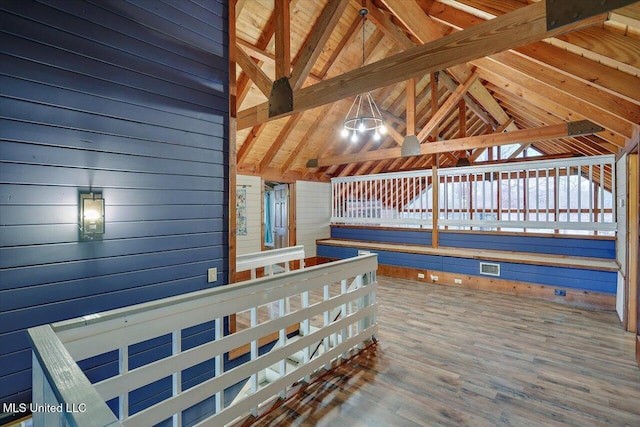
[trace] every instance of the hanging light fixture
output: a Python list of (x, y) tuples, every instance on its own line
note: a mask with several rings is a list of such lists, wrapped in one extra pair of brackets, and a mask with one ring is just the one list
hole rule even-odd
[[(372, 131), (374, 140), (379, 141), (382, 135), (386, 134), (386, 128), (382, 119), (382, 115), (371, 95), (369, 91), (362, 94), (357, 95), (344, 119), (343, 128), (341, 133), (343, 138), (350, 136), (351, 142), (357, 142), (361, 134)], [(362, 17), (362, 64), (364, 67), (365, 59), (365, 29), (366, 17), (369, 9), (363, 8), (358, 12)]]

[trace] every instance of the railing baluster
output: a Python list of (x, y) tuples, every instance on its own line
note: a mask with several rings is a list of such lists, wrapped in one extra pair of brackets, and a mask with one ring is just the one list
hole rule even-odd
[[(172, 378), (172, 396), (176, 396), (180, 394), (182, 390), (182, 373), (179, 369), (177, 372), (173, 373)], [(172, 331), (172, 355), (178, 355), (181, 351), (181, 331)], [(179, 411), (173, 415), (172, 419), (174, 427), (178, 427), (182, 426), (182, 411)]]
[[(118, 351), (119, 373), (121, 375), (128, 373), (128, 346), (123, 346)], [(128, 418), (129, 406), (129, 395), (127, 391), (119, 396), (119, 419), (124, 420)]]
[[(215, 377), (221, 376), (224, 372), (223, 355), (218, 353), (215, 357), (214, 361)], [(217, 414), (224, 409), (224, 390), (218, 390), (215, 395), (215, 410)], [(223, 324), (224, 320), (222, 318), (218, 318), (214, 320), (214, 328), (215, 340), (220, 340), (223, 336)]]

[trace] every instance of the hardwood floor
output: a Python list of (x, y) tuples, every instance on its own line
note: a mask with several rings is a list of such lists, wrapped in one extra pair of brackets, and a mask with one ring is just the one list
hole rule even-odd
[(578, 309), (531, 299), (453, 287), (435, 285), (378, 276), (379, 329), (378, 344), (309, 385), (293, 398), (263, 417), (246, 421), (244, 425), (269, 426), (415, 426), (449, 425), (454, 426), (531, 426), (554, 425), (597, 426), (640, 426), (640, 372), (634, 360), (634, 336), (623, 331), (615, 313)]

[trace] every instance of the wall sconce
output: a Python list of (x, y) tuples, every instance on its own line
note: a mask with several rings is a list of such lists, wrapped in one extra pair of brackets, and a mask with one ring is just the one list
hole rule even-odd
[(100, 237), (105, 232), (104, 215), (105, 217), (104, 200), (102, 197), (102, 193), (90, 192), (79, 192), (80, 240), (93, 240)]

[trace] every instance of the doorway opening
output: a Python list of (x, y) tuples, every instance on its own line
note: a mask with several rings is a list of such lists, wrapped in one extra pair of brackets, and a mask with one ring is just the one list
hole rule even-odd
[(289, 246), (289, 193), (289, 184), (269, 181), (264, 181), (263, 190), (263, 234), (262, 245), (264, 250), (281, 248)]

